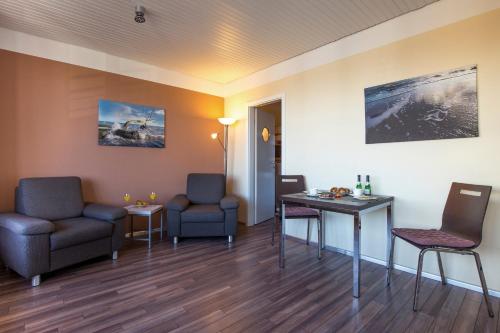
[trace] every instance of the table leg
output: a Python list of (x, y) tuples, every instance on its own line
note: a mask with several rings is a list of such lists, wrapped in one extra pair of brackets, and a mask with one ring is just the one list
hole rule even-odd
[(280, 268), (284, 268), (285, 264), (285, 230), (286, 232), (285, 225), (285, 217), (284, 219), (285, 213), (285, 205), (282, 201), (281, 208), (281, 212), (280, 216), (281, 226), (280, 245), (279, 262), (279, 264)]
[(353, 257), (353, 296), (359, 299), (360, 295), (360, 238), (361, 220), (358, 212), (354, 216), (354, 228)]
[(151, 248), (152, 234), (152, 215), (149, 215), (148, 222), (148, 246), (149, 250)]
[(386, 234), (387, 241), (386, 248), (386, 266), (387, 270), (386, 279), (388, 285), (390, 282), (390, 275), (393, 269), (394, 264), (393, 263), (393, 244), (394, 238), (392, 237), (393, 217), (393, 203), (391, 202), (387, 208), (387, 224), (386, 229), (387, 227)]
[(163, 227), (163, 219), (164, 211), (163, 208), (160, 212), (160, 240), (163, 240), (163, 232), (164, 234)]
[(322, 249), (325, 249), (326, 244), (325, 238), (326, 240), (326, 219), (326, 215), (325, 211), (321, 211), (322, 227)]
[(131, 224), (130, 231), (130, 237), (133, 241), (134, 235), (133, 220), (134, 216), (132, 215), (130, 215), (130, 223), (131, 221), (130, 226)]
[(317, 257), (319, 259), (321, 259), (321, 255), (322, 255), (321, 251), (323, 247), (322, 243), (323, 225), (322, 217), (323, 217), (322, 213), (321, 211), (317, 221), (318, 240), (318, 247), (317, 252), (318, 250)]

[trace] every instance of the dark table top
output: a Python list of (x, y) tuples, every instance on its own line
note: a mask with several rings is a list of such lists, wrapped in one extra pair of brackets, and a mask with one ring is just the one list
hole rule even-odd
[(336, 199), (324, 199), (317, 197), (310, 197), (303, 193), (292, 194), (282, 195), (279, 200), (286, 204), (299, 204), (307, 207), (343, 213), (352, 214), (363, 212), (365, 210), (392, 202), (395, 198), (391, 196), (373, 195), (377, 199), (369, 200), (360, 200), (350, 196), (348, 196)]

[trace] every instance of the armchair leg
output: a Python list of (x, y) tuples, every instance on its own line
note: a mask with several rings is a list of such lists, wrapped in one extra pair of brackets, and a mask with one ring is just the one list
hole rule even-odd
[(40, 285), (41, 278), (40, 275), (35, 275), (37, 276), (32, 277), (31, 281), (32, 287), (36, 287)]
[(117, 260), (118, 258), (118, 251), (113, 251), (112, 256), (112, 260)]
[(446, 285), (447, 283), (443, 268), (441, 256), (439, 251), (436, 251), (437, 255), (438, 263), (441, 279), (442, 285)]
[(233, 235), (228, 235), (228, 243), (233, 243), (233, 239), (234, 241)]
[(420, 252), (419, 256), (417, 272), (415, 288), (414, 299), (413, 311), (417, 311), (418, 307), (418, 300), (419, 296), (421, 279), (423, 262), (424, 257), (426, 250), (427, 249), (424, 249)]
[(489, 316), (492, 318), (494, 317), (494, 312), (493, 312), (491, 303), (490, 303), (488, 290), (481, 262), (479, 254), (475, 252), (473, 252), (473, 254), (475, 258), (476, 264), (478, 271), (480, 279), (484, 297), (487, 307)]
[(174, 236), (173, 239), (173, 243), (175, 246), (178, 242), (178, 236)]

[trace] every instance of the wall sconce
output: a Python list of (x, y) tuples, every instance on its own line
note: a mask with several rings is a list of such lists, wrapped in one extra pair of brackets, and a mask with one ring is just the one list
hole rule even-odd
[(212, 140), (218, 140), (224, 152), (224, 174), (227, 178), (227, 163), (228, 141), (228, 127), (236, 122), (236, 119), (227, 117), (222, 117), (224, 118), (218, 118), (218, 120), (223, 126), (224, 124), (224, 142), (221, 140), (218, 133), (212, 133), (211, 136)]

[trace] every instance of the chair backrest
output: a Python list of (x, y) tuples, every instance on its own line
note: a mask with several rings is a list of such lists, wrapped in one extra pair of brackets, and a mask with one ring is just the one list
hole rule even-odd
[(222, 174), (206, 174), (194, 173), (187, 176), (187, 194), (188, 200), (194, 204), (219, 204), (221, 199), (225, 196), (225, 176)]
[(482, 228), (492, 188), (491, 186), (476, 185), (459, 183), (453, 182), (451, 187), (443, 214), (441, 230), (458, 235), (475, 242), (476, 246), (480, 245), (482, 238)]
[(43, 178), (30, 178), (20, 179), (18, 187), (16, 191), (16, 211), (20, 214), (48, 220), (57, 220), (78, 217), (82, 215), (84, 204), (81, 186), (81, 179), (78, 177), (45, 177)]
[(281, 195), (297, 193), (301, 192), (305, 190), (305, 180), (303, 175), (281, 175), (277, 177), (276, 192), (276, 207), (280, 208), (280, 197)]

